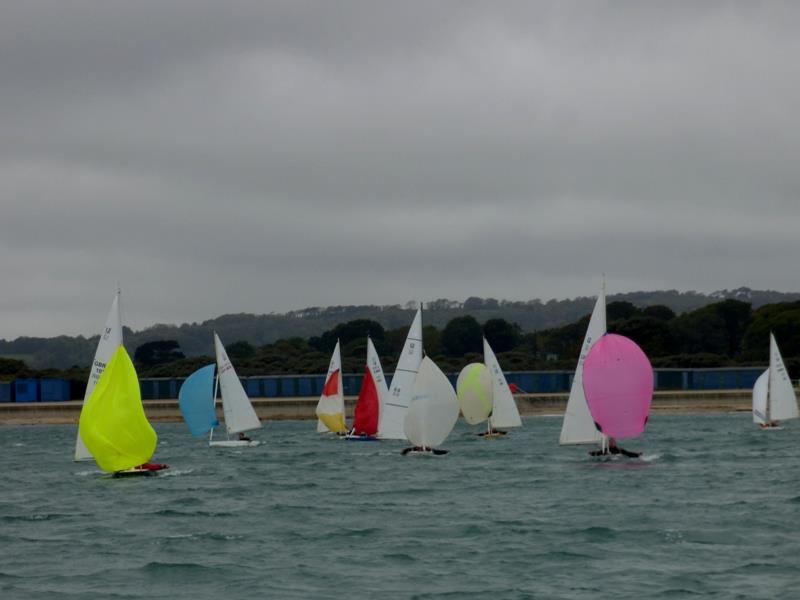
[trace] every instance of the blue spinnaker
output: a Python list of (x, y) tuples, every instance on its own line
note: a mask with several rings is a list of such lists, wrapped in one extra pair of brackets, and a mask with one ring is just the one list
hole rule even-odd
[(214, 374), (216, 365), (212, 364), (197, 370), (186, 379), (181, 388), (178, 396), (180, 408), (191, 434), (195, 436), (202, 436), (220, 423), (216, 417), (215, 404), (213, 396), (214, 388)]

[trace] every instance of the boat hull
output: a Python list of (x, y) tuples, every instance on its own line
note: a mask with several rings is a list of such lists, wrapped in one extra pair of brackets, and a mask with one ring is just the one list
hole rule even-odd
[(256, 440), (247, 441), (239, 440), (222, 440), (218, 441), (213, 441), (209, 442), (209, 447), (226, 447), (231, 448), (254, 447), (260, 445), (261, 442)]
[(158, 476), (159, 472), (164, 469), (144, 469), (134, 468), (121, 471), (118, 471), (110, 474), (110, 478), (119, 478), (142, 477), (151, 477)]

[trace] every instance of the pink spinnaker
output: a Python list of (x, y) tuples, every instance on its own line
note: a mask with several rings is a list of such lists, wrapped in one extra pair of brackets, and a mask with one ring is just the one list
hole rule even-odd
[(605, 334), (592, 347), (585, 360), (583, 372), (583, 387), (588, 407), (593, 419), (603, 434), (616, 438), (629, 438), (638, 436), (643, 432), (649, 412), (652, 399), (654, 378), (651, 363), (638, 345), (626, 337), (614, 334)]

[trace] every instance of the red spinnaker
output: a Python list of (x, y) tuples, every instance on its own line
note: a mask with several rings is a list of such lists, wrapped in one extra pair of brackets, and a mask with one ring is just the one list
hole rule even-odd
[(377, 434), (378, 429), (380, 405), (378, 391), (370, 369), (366, 367), (362, 384), (354, 411), (353, 433), (357, 435), (368, 435), (373, 436)]

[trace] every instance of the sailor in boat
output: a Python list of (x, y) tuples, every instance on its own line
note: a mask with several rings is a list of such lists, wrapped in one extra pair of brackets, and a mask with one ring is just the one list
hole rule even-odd
[(759, 425), (760, 428), (765, 429), (776, 428), (780, 427), (780, 422), (775, 420), (772, 420), (767, 422), (761, 423)]
[(241, 441), (248, 442), (253, 441), (248, 437), (242, 432), (241, 431), (238, 435), (238, 440)]
[(490, 437), (497, 437), (506, 435), (508, 431), (499, 430), (491, 428), (491, 431), (483, 432), (477, 434), (478, 436), (483, 437), (485, 436)]
[(148, 462), (129, 469), (113, 472), (110, 476), (113, 478), (122, 478), (134, 476), (153, 476), (157, 475), (159, 471), (170, 468), (167, 464), (155, 463)]
[(339, 433), (339, 435), (345, 435), (352, 440), (353, 438), (361, 440), (377, 440), (377, 438), (364, 431), (358, 431), (354, 428), (350, 430), (350, 432), (345, 434)]
[(158, 471), (170, 468), (167, 464), (153, 463), (148, 462), (140, 465), (135, 469), (146, 471)]
[(589, 452), (590, 456), (598, 456), (621, 455), (632, 458), (637, 458), (641, 456), (641, 452), (632, 452), (618, 446), (618, 445), (614, 437), (608, 437), (608, 446), (606, 448)]

